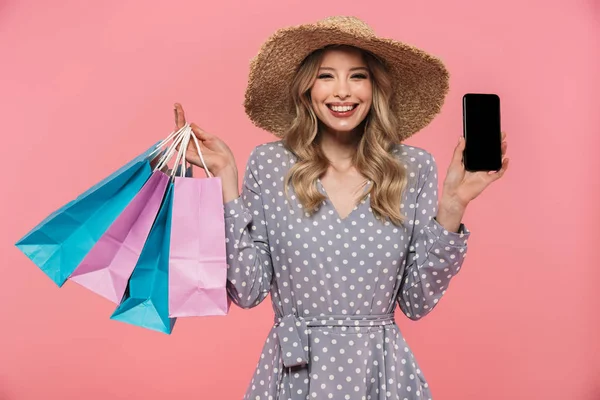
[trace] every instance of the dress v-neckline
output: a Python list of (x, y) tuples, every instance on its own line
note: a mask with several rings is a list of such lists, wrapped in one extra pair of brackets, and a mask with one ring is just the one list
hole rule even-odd
[[(370, 193), (356, 205), (353, 208), (346, 216), (342, 218), (338, 210), (329, 196), (320, 178), (317, 178), (318, 187), (321, 191), (326, 197), (326, 201), (331, 205), (331, 207), (335, 213), (337, 218), (341, 221), (346, 221), (359, 207), (361, 205), (368, 201), (370, 197)], [(367, 180), (364, 186), (363, 193), (362, 191), (361, 197), (364, 196), (368, 189), (371, 184), (371, 180)]]

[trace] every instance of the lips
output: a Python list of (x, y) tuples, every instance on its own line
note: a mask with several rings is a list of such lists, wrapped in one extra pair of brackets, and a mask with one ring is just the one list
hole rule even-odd
[(339, 118), (343, 118), (351, 116), (354, 113), (358, 106), (358, 104), (345, 104), (341, 105), (335, 104), (327, 104), (327, 107), (333, 116)]

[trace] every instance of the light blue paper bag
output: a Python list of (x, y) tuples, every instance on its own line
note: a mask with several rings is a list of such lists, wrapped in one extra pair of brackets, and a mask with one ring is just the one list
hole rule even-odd
[(111, 319), (170, 334), (177, 318), (169, 318), (169, 289), (168, 284), (170, 237), (173, 196), (173, 183), (169, 182), (165, 196), (157, 217), (148, 236), (137, 263), (129, 280), (125, 294), (121, 302), (111, 317)]
[(99, 239), (140, 190), (152, 173), (150, 161), (158, 155), (162, 142), (158, 142), (143, 153), (47, 217), (16, 243), (17, 247), (60, 287), (67, 279)]

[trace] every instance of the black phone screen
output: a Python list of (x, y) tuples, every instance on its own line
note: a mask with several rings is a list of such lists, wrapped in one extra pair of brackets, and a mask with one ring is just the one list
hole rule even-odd
[(463, 157), (465, 168), (470, 171), (495, 171), (500, 169), (502, 164), (501, 145), (500, 104), (500, 100), (498, 96), (494, 94), (466, 94), (463, 98), (463, 127), (465, 139), (465, 149)]

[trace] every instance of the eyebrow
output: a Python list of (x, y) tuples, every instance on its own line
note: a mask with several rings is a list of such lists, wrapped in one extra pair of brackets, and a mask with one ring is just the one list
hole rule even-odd
[[(368, 67), (354, 67), (349, 69), (351, 70), (349, 71), (362, 70), (368, 71)], [(331, 67), (320, 67), (319, 70), (328, 70), (335, 71), (335, 69)]]

